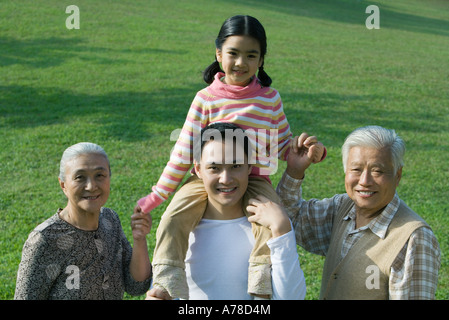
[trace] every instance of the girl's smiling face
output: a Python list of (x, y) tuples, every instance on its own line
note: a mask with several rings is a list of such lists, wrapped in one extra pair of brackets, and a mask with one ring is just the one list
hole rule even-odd
[(259, 42), (255, 39), (249, 36), (239, 36), (229, 36), (223, 44), (222, 48), (216, 50), (217, 61), (221, 64), (225, 74), (224, 83), (231, 85), (245, 86), (248, 85), (252, 78), (256, 73), (258, 69), (263, 63), (263, 59), (261, 56), (261, 51)]

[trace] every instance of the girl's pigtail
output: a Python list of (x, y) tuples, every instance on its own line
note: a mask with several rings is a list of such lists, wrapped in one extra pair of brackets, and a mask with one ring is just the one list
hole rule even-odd
[(269, 87), (271, 85), (272, 81), (272, 80), (264, 70), (263, 65), (260, 68), (259, 66), (258, 78), (260, 82), (261, 85), (265, 87)]
[(218, 61), (216, 59), (214, 63), (213, 63), (205, 69), (203, 73), (203, 77), (204, 81), (208, 84), (211, 84), (214, 80), (215, 74), (219, 72), (223, 72)]

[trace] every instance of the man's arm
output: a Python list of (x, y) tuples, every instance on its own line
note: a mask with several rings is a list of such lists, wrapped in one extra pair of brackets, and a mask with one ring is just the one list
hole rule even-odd
[(294, 232), (291, 231), (287, 233), (275, 238), (270, 239), (267, 244), (271, 252), (272, 274), (272, 285), (273, 291), (272, 300), (304, 300), (306, 293), (306, 284), (303, 270), (301, 269), (295, 238)]
[(307, 201), (302, 199), (301, 190), (301, 185), (305, 176), (305, 172), (313, 161), (313, 150), (310, 149), (318, 144), (316, 137), (310, 137), (304, 133), (300, 136), (295, 138), (292, 143), (292, 148), (287, 160), (287, 168), (276, 189), (286, 213), (292, 222), (296, 237), (297, 244), (301, 246), (308, 251), (320, 255), (326, 255), (329, 244), (332, 229), (333, 215), (337, 210), (344, 195), (336, 195), (332, 198), (320, 200), (312, 199)]
[(271, 250), (272, 273), (273, 295), (272, 300), (301, 300), (305, 298), (306, 288), (304, 274), (300, 266), (294, 233), (290, 221), (282, 207), (263, 196), (258, 196), (257, 198), (249, 200), (249, 204), (247, 208), (248, 213), (253, 214), (247, 220), (258, 223), (268, 228), (272, 231), (272, 238), (266, 243)]
[(438, 273), (440, 266), (440, 248), (437, 240), (431, 229), (426, 227), (422, 227), (413, 232), (408, 242), (401, 251), (392, 265), (389, 284), (390, 299), (399, 300), (423, 300), (434, 299), (438, 281)]

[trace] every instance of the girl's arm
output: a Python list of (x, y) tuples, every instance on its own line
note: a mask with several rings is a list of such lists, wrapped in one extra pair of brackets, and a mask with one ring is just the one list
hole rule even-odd
[(152, 192), (145, 197), (139, 200), (137, 204), (139, 205), (143, 212), (147, 213), (157, 207), (173, 193), (174, 193), (181, 183), (185, 175), (191, 167), (193, 162), (193, 149), (194, 137), (198, 136), (202, 128), (206, 126), (207, 122), (203, 114), (203, 106), (195, 96), (188, 113), (179, 137), (171, 153), (170, 158), (159, 179), (156, 185), (152, 187)]
[(291, 142), (292, 134), (287, 118), (284, 112), (282, 102), (280, 102), (279, 111), (278, 115), (276, 116), (276, 120), (278, 123), (277, 131), (278, 137), (277, 144), (278, 142), (278, 159), (286, 161), (291, 146)]

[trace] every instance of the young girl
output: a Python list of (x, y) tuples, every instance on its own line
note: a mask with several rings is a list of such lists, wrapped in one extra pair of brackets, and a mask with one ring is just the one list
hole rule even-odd
[[(204, 81), (210, 85), (196, 94), (181, 133), (169, 161), (152, 193), (137, 202), (143, 212), (149, 212), (163, 202), (174, 192), (193, 163), (192, 157), (194, 141), (201, 129), (214, 122), (230, 122), (239, 126), (244, 130), (256, 133), (251, 141), (257, 145), (256, 162), (252, 167), (249, 184), (242, 207), (246, 208), (248, 199), (260, 194), (279, 204), (278, 198), (269, 178), (270, 169), (276, 168), (277, 158), (285, 161), (290, 150), (291, 133), (278, 91), (269, 87), (272, 81), (263, 68), (267, 46), (265, 30), (258, 20), (250, 16), (238, 16), (227, 19), (222, 26), (216, 40), (216, 60), (204, 72)], [(194, 173), (175, 194), (170, 204), (161, 219), (156, 236), (156, 246), (153, 258), (153, 287), (162, 288), (173, 298), (188, 299), (188, 290), (184, 268), (184, 262), (188, 246), (189, 235), (202, 218), (207, 202), (207, 196), (202, 182)], [(256, 242), (249, 261), (248, 286), (248, 293), (257, 296), (270, 297), (272, 293), (270, 269), (270, 252), (266, 243), (271, 237), (271, 231), (257, 224), (251, 224)], [(321, 161), (325, 154), (325, 148), (320, 144), (310, 149), (315, 163)], [(223, 193), (233, 191), (222, 189)]]

